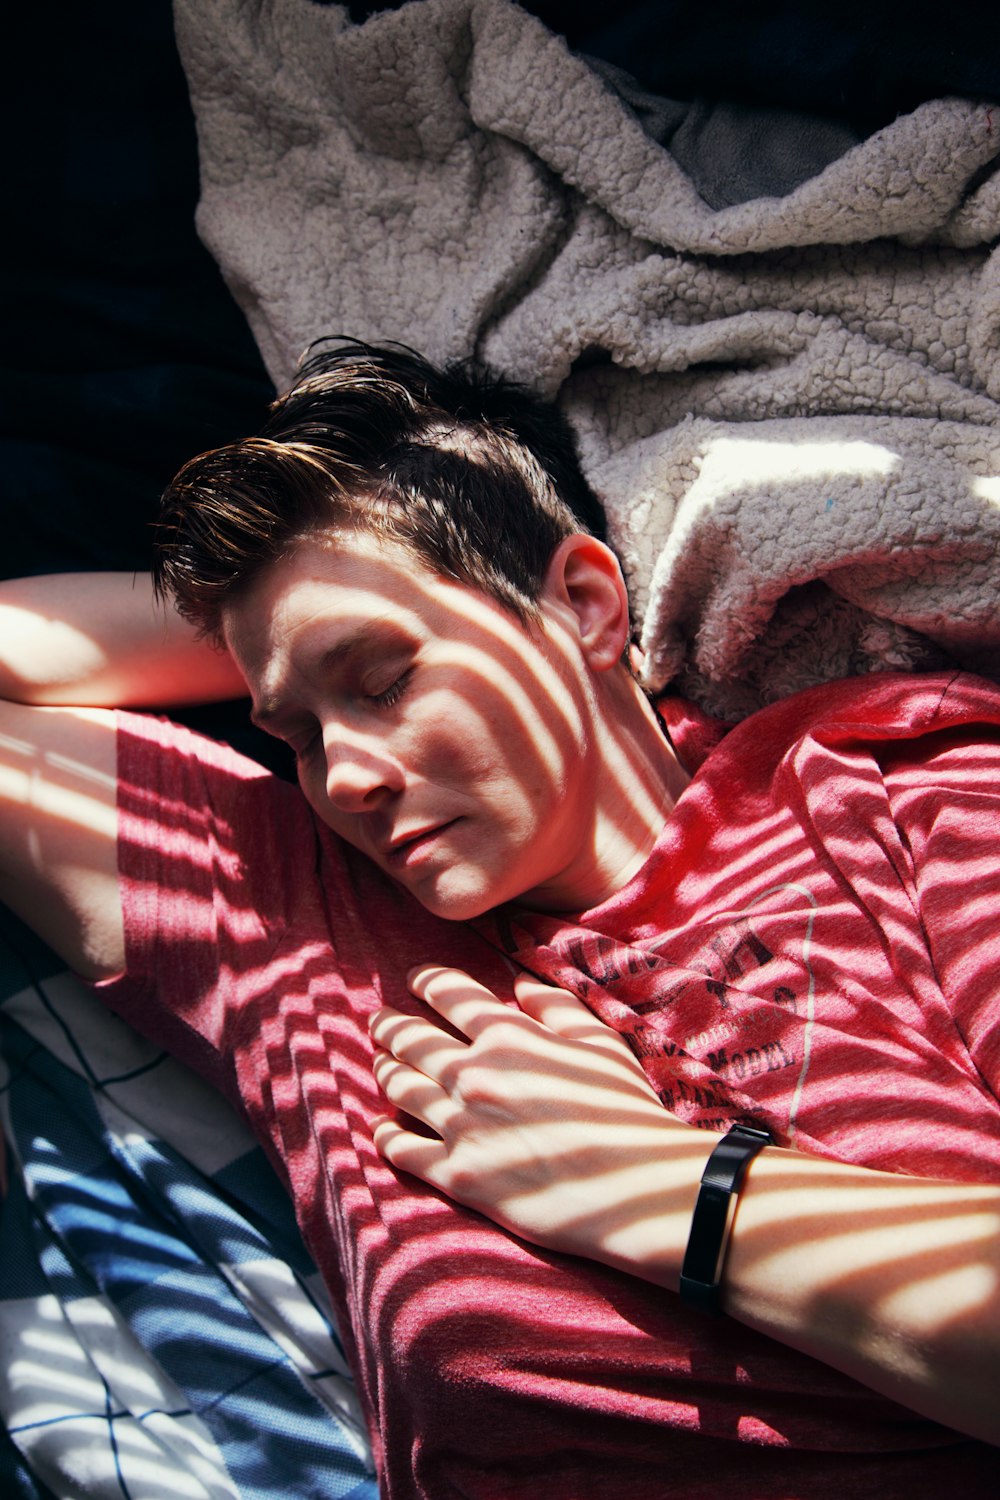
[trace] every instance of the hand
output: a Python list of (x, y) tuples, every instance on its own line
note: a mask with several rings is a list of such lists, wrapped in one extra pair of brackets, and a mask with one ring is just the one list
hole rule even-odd
[(664, 1108), (626, 1042), (569, 993), (521, 975), (515, 982), (517, 1011), (461, 971), (423, 966), (410, 972), (409, 985), (460, 1037), (434, 1022), (383, 1009), (371, 1020), (371, 1033), (377, 1047), (374, 1069), (379, 1085), (393, 1104), (434, 1133), (429, 1137), (386, 1117), (375, 1125), (375, 1145), (388, 1161), (540, 1246), (628, 1266), (636, 1226), (668, 1213), (679, 1218), (677, 1232), (659, 1241), (669, 1262), (655, 1280), (675, 1281), (687, 1225), (702, 1166), (717, 1138), (674, 1119)]

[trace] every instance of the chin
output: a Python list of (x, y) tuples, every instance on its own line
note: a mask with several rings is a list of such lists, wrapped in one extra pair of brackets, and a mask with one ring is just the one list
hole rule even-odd
[(429, 913), (443, 920), (459, 922), (472, 920), (485, 914), (505, 899), (503, 895), (477, 887), (469, 889), (450, 889), (431, 886), (424, 889), (413, 889), (412, 894)]

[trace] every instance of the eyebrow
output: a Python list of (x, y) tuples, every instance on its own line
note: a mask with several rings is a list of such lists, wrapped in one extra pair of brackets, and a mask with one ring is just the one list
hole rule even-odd
[[(384, 627), (389, 626), (399, 632), (398, 622), (391, 614), (374, 618), (350, 633), (322, 653), (318, 660), (318, 669), (321, 674), (325, 674), (360, 656), (364, 656), (378, 639), (389, 634)], [(279, 696), (272, 696), (253, 708), (250, 714), (251, 723), (264, 729), (287, 711)]]

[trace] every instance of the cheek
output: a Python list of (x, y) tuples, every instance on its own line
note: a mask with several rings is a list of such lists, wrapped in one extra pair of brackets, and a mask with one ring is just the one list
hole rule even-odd
[(543, 834), (552, 808), (560, 804), (567, 786), (567, 775), (561, 761), (554, 767), (529, 734), (512, 732), (509, 724), (496, 725), (482, 720), (465, 723), (462, 736), (442, 736), (436, 781), (463, 795), (486, 817), (495, 835), (512, 855), (514, 848), (534, 843)]
[(429, 724), (453, 738), (452, 753), (460, 758), (480, 747), (483, 758), (495, 763), (504, 762), (513, 767), (535, 762), (555, 767), (565, 763), (567, 743), (575, 738), (573, 718), (566, 711), (565, 697), (554, 674), (498, 654), (496, 659), (474, 671), (453, 672), (450, 680), (428, 696)]
[(439, 694), (421, 734), (419, 750), (414, 750), (428, 779), (465, 787), (486, 797), (494, 790), (513, 802), (532, 799), (539, 782), (549, 786), (559, 782), (566, 759), (550, 733), (540, 737), (511, 707), (509, 700), (500, 692), (480, 692), (474, 705), (455, 692)]

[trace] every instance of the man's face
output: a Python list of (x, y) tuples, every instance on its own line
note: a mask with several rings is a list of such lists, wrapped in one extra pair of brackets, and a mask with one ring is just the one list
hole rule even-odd
[(223, 616), (224, 637), (251, 690), (256, 721), (294, 747), (302, 790), (321, 819), (398, 881), (433, 913), (454, 920), (470, 918), (505, 900), (523, 896), (554, 910), (582, 906), (580, 880), (593, 865), (593, 746), (590, 674), (575, 639), (571, 612), (542, 597), (543, 629), (528, 630), (483, 592), (438, 577), (397, 544), (381, 544), (365, 533), (337, 533), (331, 540), (311, 539), (269, 567)]

